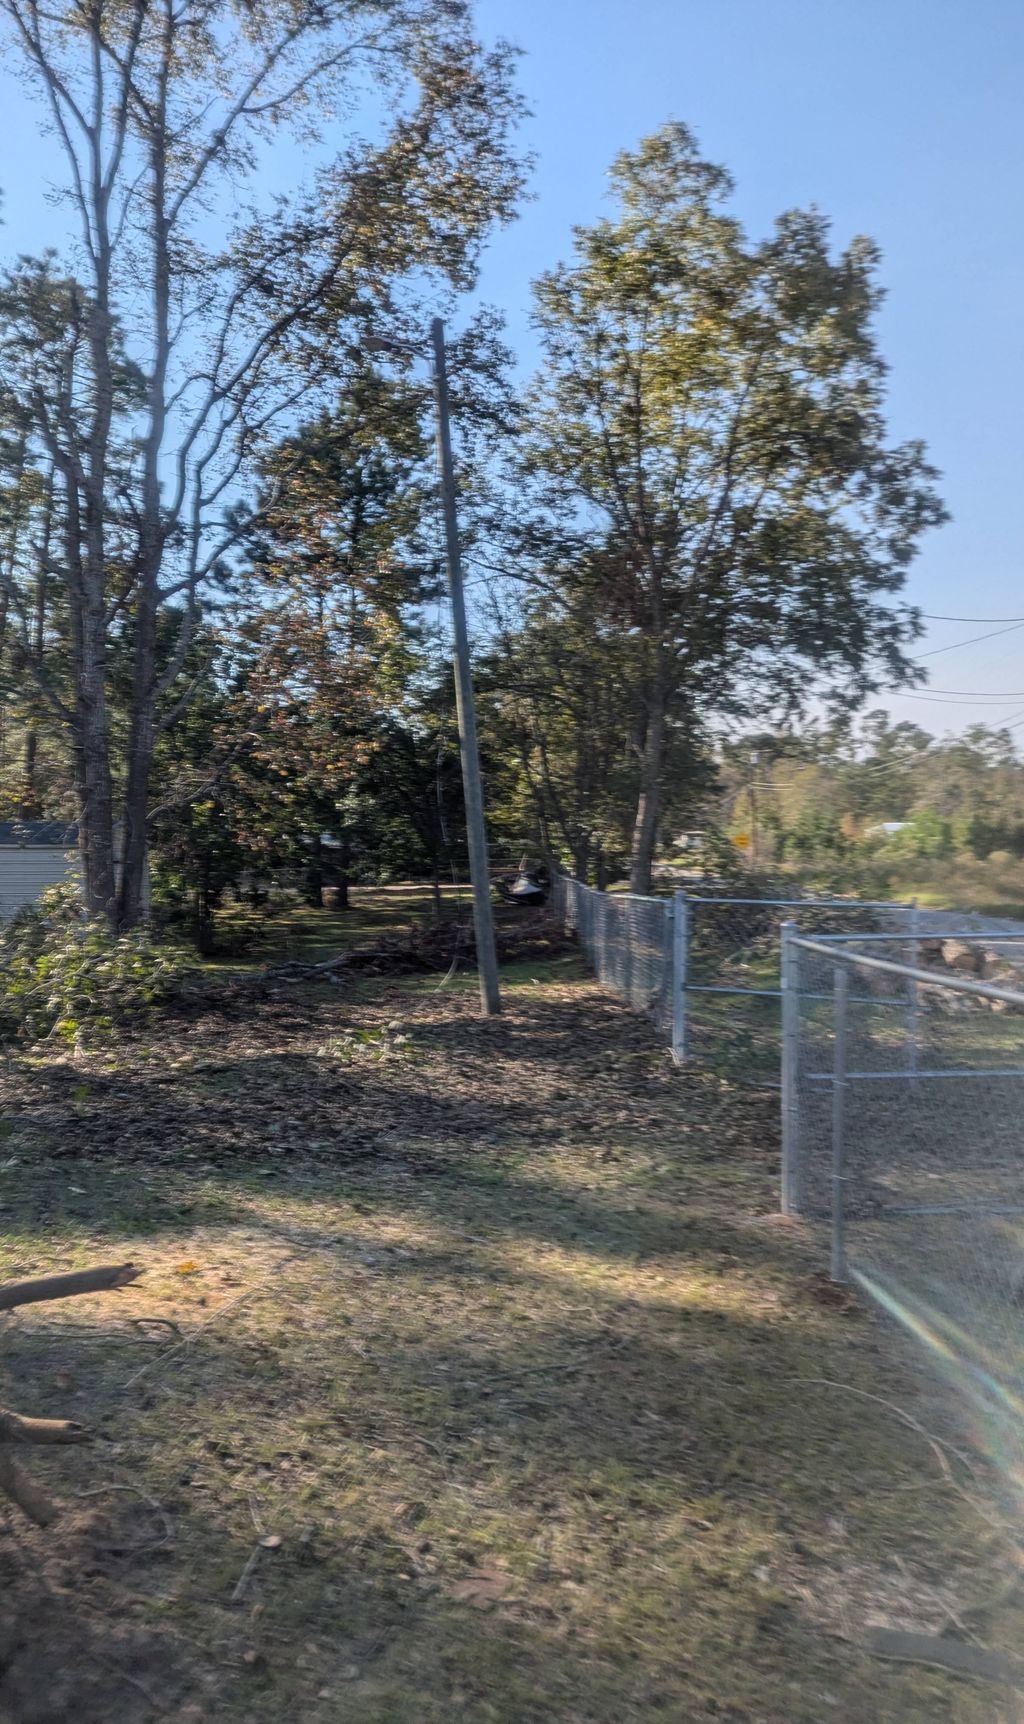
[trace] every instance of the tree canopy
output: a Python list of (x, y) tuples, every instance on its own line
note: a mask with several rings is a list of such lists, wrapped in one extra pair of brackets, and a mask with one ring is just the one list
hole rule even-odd
[(535, 316), (545, 360), (529, 402), (521, 468), (533, 484), (541, 513), (524, 534), (546, 597), (568, 614), (581, 605), (601, 635), (613, 638), (632, 695), (622, 712), (637, 784), (632, 847), (632, 887), (649, 890), (665, 765), (674, 732), (736, 710), (792, 713), (815, 687), (852, 706), (883, 679), (895, 683), (914, 674), (902, 650), (918, 630), (914, 611), (894, 604), (923, 531), (945, 518), (921, 444), (888, 445), (884, 420), (884, 366), (875, 342), (878, 251), (863, 238), (833, 257), (827, 220), (815, 210), (786, 212), (767, 241), (750, 241), (726, 207), (732, 184), (724, 170), (703, 160), (688, 128), (674, 123), (618, 158), (611, 173), (615, 215), (575, 232), (574, 259), (540, 278)]
[[(22, 67), (64, 152), (69, 230), (66, 258), (17, 265), (5, 284), (0, 353), (6, 421), (17, 425), (21, 461), (54, 490), (46, 575), (66, 611), (67, 690), (54, 690), (33, 657), (30, 604), (16, 570), (0, 574), (8, 609), (53, 715), (69, 733), (88, 908), (129, 926), (140, 912), (154, 750), (190, 696), (185, 671), (208, 589), (216, 587), (251, 524), (239, 503), (257, 456), (324, 387), (335, 391), (353, 335), (371, 313), (399, 318), (418, 293), (471, 286), (487, 229), (511, 215), (523, 173), (510, 139), (520, 108), (507, 46), (481, 47), (463, 0), (253, 0), (240, 10), (222, 0), (98, 0), (87, 6), (3, 0), (8, 50)], [(286, 127), (318, 146), (311, 181), (270, 202), (260, 192), (260, 168), (274, 135)], [(113, 662), (124, 651), (132, 664), (123, 727), (111, 708)], [(175, 633), (160, 657), (161, 620), (173, 614)]]
[[(307, 0), (234, 9), (219, 0), (102, 0), (85, 11), (0, 0), (14, 48), (65, 151), (69, 242), (59, 253), (12, 262), (0, 282), (0, 788), (4, 813), (78, 818), (87, 909), (128, 927), (138, 917), (148, 850), (165, 905), (186, 910), (203, 944), (224, 891), (282, 868), (311, 895), (355, 872), (417, 871), (437, 884), (466, 854), (453, 696), (445, 639), (430, 392), (415, 350), (430, 314), (473, 283), (488, 231), (511, 217), (524, 181), (512, 50), (481, 45), (462, 0)], [(693, 823), (738, 831), (744, 806), (781, 761), (819, 790), (762, 796), (754, 814), (764, 855), (783, 862), (856, 841), (872, 823), (914, 812), (930, 738), (871, 718), (850, 744), (852, 715), (877, 691), (921, 677), (908, 651), (921, 623), (901, 592), (924, 533), (945, 518), (922, 443), (890, 441), (877, 331), (881, 259), (867, 238), (838, 249), (819, 210), (786, 211), (762, 240), (746, 234), (731, 208), (731, 180), (673, 123), (616, 159), (608, 216), (575, 232), (572, 256), (535, 283), (538, 376), (520, 388), (498, 317), (480, 306), (451, 341), (452, 390), (490, 828), (507, 860), (532, 852), (604, 885), (628, 870), (634, 890), (649, 891), (656, 852)], [(280, 127), (298, 128), (313, 146), (309, 181), (268, 202), (260, 168)], [(992, 820), (970, 786), (980, 743), (964, 738), (963, 771), (945, 753), (938, 819)], [(365, 347), (370, 329), (409, 339), (388, 358)]]

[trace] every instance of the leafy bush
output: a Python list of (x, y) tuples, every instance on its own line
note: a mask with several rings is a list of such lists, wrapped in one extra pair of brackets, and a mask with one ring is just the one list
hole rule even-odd
[(0, 932), (0, 1043), (33, 1042), (54, 1037), (76, 1046), (110, 1033), (119, 1024), (138, 1019), (178, 989), (182, 973), (182, 960), (176, 951), (161, 950), (144, 930), (116, 936), (104, 921), (84, 919), (76, 887), (67, 883), (44, 890), (37, 902), (21, 910)]

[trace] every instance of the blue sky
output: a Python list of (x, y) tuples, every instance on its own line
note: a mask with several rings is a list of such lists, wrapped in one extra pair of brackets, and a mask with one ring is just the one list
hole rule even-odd
[[(520, 79), (534, 114), (527, 137), (538, 158), (532, 205), (491, 247), (482, 285), (485, 296), (504, 306), (516, 344), (528, 345), (529, 280), (570, 250), (572, 224), (594, 219), (604, 208), (605, 173), (613, 155), (670, 117), (693, 125), (706, 156), (727, 165), (737, 183), (736, 209), (753, 233), (763, 233), (783, 208), (815, 202), (832, 218), (837, 244), (865, 231), (882, 246), (887, 297), (880, 321), (881, 345), (891, 365), (890, 408), (894, 435), (925, 437), (955, 521), (928, 539), (913, 574), (909, 596), (926, 611), (971, 616), (1024, 616), (1024, 525), (1019, 502), (1024, 472), (1024, 0), (515, 0), (477, 0), (485, 33), (506, 32), (525, 50)], [(1024, 627), (1021, 632), (929, 658), (932, 684), (939, 690), (1024, 691)], [(888, 698), (893, 712), (938, 730), (981, 719), (1024, 718), (1024, 695), (1008, 707)], [(986, 632), (985, 625), (933, 623), (917, 651), (935, 650)]]
[[(888, 297), (880, 319), (881, 345), (891, 365), (890, 417), (896, 437), (922, 436), (944, 475), (943, 490), (955, 520), (928, 540), (913, 573), (908, 595), (928, 612), (980, 617), (1024, 616), (1024, 537), (1019, 500), (1024, 474), (1024, 0), (514, 0), (476, 0), (482, 34), (508, 36), (524, 50), (520, 79), (533, 113), (525, 134), (537, 157), (532, 200), (512, 229), (494, 239), (486, 260), (481, 293), (507, 313), (513, 345), (532, 355), (528, 316), (531, 278), (570, 252), (572, 226), (601, 214), (610, 159), (670, 117), (694, 126), (706, 155), (727, 165), (737, 182), (736, 209), (753, 233), (763, 233), (781, 209), (814, 201), (832, 218), (837, 245), (864, 231), (881, 244)], [(938, 650), (989, 631), (985, 624), (934, 622), (922, 644), (935, 690), (983, 691), (992, 703), (888, 696), (890, 710), (939, 731), (977, 720), (1024, 720), (1024, 631), (942, 652)], [(60, 237), (67, 213), (42, 201), (53, 152), (35, 133), (35, 111), (9, 73), (0, 72), (0, 183), (4, 198), (0, 250), (28, 250)], [(277, 149), (273, 178), (286, 184), (292, 157)]]

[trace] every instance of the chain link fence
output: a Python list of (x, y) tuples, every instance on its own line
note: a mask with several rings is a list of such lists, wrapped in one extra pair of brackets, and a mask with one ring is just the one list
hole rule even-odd
[(671, 899), (598, 891), (569, 876), (557, 876), (553, 885), (552, 906), (567, 932), (574, 933), (600, 985), (640, 1013), (649, 1017), (660, 1035), (672, 1043), (674, 1052), (681, 1056), (672, 1027), (679, 1022), (679, 1000), (675, 980), (680, 971), (675, 957), (676, 901)]
[(837, 898), (755, 898), (689, 892), (685, 895), (687, 930), (684, 987), (688, 1054), (698, 1063), (720, 1074), (764, 1087), (778, 1087), (781, 1037), (781, 927), (791, 917), (805, 933), (905, 930), (913, 938), (918, 913), (916, 905)]
[(809, 937), (791, 924), (784, 930), (783, 1121), (783, 1207), (821, 1230), (833, 1280), (852, 1280), (913, 1335), (971, 1410), (973, 1435), (995, 1465), (1015, 1514), (1024, 1506), (1024, 992), (1019, 984), (1024, 937), (968, 933), (917, 941), (918, 964), (906, 962), (906, 936)]
[(568, 932), (574, 933), (600, 984), (647, 1017), (670, 1044), (677, 1063), (687, 1060), (741, 1083), (778, 1088), (781, 1022), (780, 930), (786, 917), (798, 916), (801, 929), (807, 932), (905, 927), (913, 935), (915, 906), (840, 899), (769, 899), (675, 892), (670, 896), (650, 897), (595, 890), (568, 876), (555, 877), (552, 909)]
[(1010, 921), (851, 900), (771, 900), (678, 893), (660, 899), (597, 891), (562, 876), (554, 884), (553, 909), (579, 942), (601, 985), (649, 1017), (680, 1062), (686, 1057), (754, 1082), (781, 1082), (783, 1118), (782, 1207), (819, 1231), (834, 1280), (853, 1280), (918, 1341), (972, 1414), (972, 1436), (993, 1462), (1013, 1513), (1024, 1508), (1024, 930)]

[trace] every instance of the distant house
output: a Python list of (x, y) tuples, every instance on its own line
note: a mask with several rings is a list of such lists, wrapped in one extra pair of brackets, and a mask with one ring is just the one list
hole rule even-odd
[(893, 836), (906, 829), (912, 823), (907, 821), (887, 821), (872, 826), (865, 829), (865, 836), (883, 836), (888, 837)]
[(21, 907), (34, 901), (45, 887), (58, 883), (74, 875), (78, 866), (77, 848), (78, 830), (76, 825), (56, 820), (0, 821), (0, 921), (8, 920)]
[[(76, 823), (58, 820), (17, 820), (0, 823), (0, 923), (8, 920), (22, 907), (35, 901), (44, 888), (79, 876), (78, 827)], [(120, 826), (114, 825), (114, 881), (117, 888), (120, 878)], [(147, 915), (150, 908), (150, 871), (147, 857), (143, 876), (142, 909)]]

